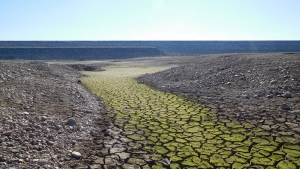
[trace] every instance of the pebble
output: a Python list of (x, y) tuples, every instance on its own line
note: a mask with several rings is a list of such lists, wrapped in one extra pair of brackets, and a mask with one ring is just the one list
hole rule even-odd
[(73, 151), (71, 155), (76, 158), (80, 158), (82, 156), (79, 152)]
[(292, 113), (299, 114), (300, 112), (300, 110), (294, 110), (289, 112)]
[(56, 125), (55, 128), (57, 130), (59, 130), (63, 128), (61, 125)]
[(0, 162), (5, 162), (6, 160), (6, 158), (2, 156), (0, 156)]
[(7, 131), (1, 134), (5, 136), (10, 136), (12, 133), (12, 131)]
[(288, 98), (292, 98), (293, 97), (291, 93), (289, 92), (285, 92), (287, 93), (284, 93), (283, 97)]
[(171, 163), (168, 158), (164, 158), (163, 161), (163, 165), (168, 166), (172, 165), (171, 164)]
[(54, 142), (52, 141), (47, 141), (48, 145), (54, 145)]
[(37, 162), (38, 165), (42, 165), (41, 166), (46, 164), (47, 162), (47, 160), (45, 159), (39, 159)]
[(27, 112), (23, 112), (24, 115), (29, 115), (29, 113)]
[(276, 84), (278, 82), (275, 80), (271, 80), (270, 84)]
[(281, 107), (281, 109), (286, 110), (290, 110), (290, 107), (286, 104), (282, 104)]
[(250, 97), (248, 95), (244, 94), (240, 96), (246, 99), (250, 99)]
[(77, 123), (75, 119), (71, 118), (69, 118), (66, 123), (66, 125), (71, 126), (75, 126)]
[(42, 116), (41, 119), (42, 121), (46, 121), (47, 119), (47, 117), (46, 116)]

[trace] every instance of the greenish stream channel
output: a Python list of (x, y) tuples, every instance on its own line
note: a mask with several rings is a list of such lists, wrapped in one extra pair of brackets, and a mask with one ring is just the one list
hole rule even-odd
[(140, 145), (135, 149), (133, 149), (131, 153), (135, 154), (135, 158), (143, 160), (143, 156), (137, 152), (140, 151), (147, 152), (155, 162), (149, 167), (156, 168), (164, 168), (162, 162), (164, 158), (168, 158), (171, 162), (170, 168), (269, 168), (282, 168), (291, 169), (300, 167), (300, 148), (299, 141), (291, 136), (277, 136), (254, 127), (254, 124), (229, 120), (218, 120), (216, 113), (210, 111), (210, 109), (172, 94), (159, 91), (151, 88), (143, 84), (138, 84), (134, 78), (145, 73), (152, 73), (166, 69), (166, 67), (153, 67), (111, 66), (106, 68), (106, 71), (98, 72), (83, 72), (89, 77), (83, 77), (82, 81), (85, 86), (104, 101), (106, 109), (114, 115), (115, 119), (115, 124), (124, 130), (124, 135), (137, 145)]

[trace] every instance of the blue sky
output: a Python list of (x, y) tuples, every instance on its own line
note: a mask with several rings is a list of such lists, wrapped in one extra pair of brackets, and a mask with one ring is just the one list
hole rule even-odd
[(300, 21), (300, 0), (0, 0), (0, 40), (300, 40)]

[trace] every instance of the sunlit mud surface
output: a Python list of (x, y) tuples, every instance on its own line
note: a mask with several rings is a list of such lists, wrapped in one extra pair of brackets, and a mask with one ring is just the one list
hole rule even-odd
[[(115, 117), (115, 123), (124, 130), (124, 134), (128, 139), (126, 140), (128, 147), (127, 152), (131, 154), (130, 158), (126, 162), (137, 165), (143, 168), (147, 166), (154, 168), (224, 168), (284, 168), (291, 169), (300, 167), (300, 148), (299, 141), (291, 136), (279, 136), (263, 131), (251, 124), (237, 121), (223, 120), (218, 120), (216, 113), (212, 112), (208, 108), (183, 99), (175, 95), (158, 91), (150, 88), (143, 84), (139, 84), (133, 78), (145, 73), (151, 73), (166, 69), (166, 67), (152, 67), (112, 66), (105, 68), (107, 71), (97, 72), (83, 72), (90, 76), (82, 78), (82, 82), (92, 92), (103, 100), (107, 108)], [(170, 161), (170, 165), (162, 163), (166, 157)]]

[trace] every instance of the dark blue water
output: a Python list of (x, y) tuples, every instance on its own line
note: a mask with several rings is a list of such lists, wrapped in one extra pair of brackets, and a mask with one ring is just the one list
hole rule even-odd
[[(38, 47), (47, 48), (114, 48), (116, 49), (121, 47), (136, 48), (147, 48), (151, 49), (156, 48), (161, 52), (154, 52), (157, 53), (161, 53), (160, 55), (180, 56), (193, 55), (213, 54), (230, 53), (259, 53), (282, 52), (300, 52), (300, 41), (0, 41), (0, 48), (34, 48)], [(113, 57), (113, 54), (107, 53), (104, 58), (98, 58), (101, 59), (109, 59), (110, 56)], [(131, 57), (148, 56), (141, 53)], [(124, 56), (124, 58), (128, 58), (130, 54), (129, 55)], [(118, 58), (122, 58), (122, 56), (118, 54)], [(0, 50), (0, 58), (2, 57)], [(151, 51), (146, 52), (151, 54)]]

